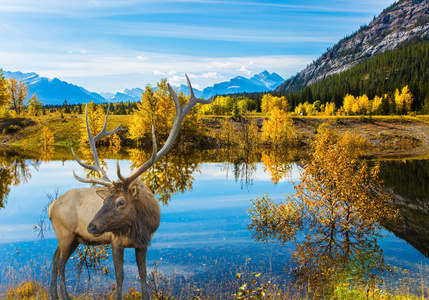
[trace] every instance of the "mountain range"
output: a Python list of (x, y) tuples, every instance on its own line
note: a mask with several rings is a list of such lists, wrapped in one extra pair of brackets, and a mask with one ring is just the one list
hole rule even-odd
[(36, 93), (38, 98), (42, 103), (52, 105), (62, 105), (66, 99), (69, 104), (74, 104), (92, 101), (97, 103), (106, 101), (101, 95), (87, 90), (83, 88), (55, 78), (51, 79), (45, 77), (41, 77), (35, 73), (27, 73), (3, 71), (3, 74), (6, 79), (14, 78), (18, 81), (25, 82), (28, 86), (29, 90), (28, 94), (29, 98)]
[[(115, 93), (99, 93), (91, 92), (81, 87), (55, 78), (51, 79), (45, 77), (41, 77), (35, 73), (9, 72), (4, 70), (3, 74), (6, 79), (15, 78), (16, 80), (25, 82), (29, 88), (29, 97), (36, 93), (39, 100), (46, 105), (62, 105), (66, 99), (68, 104), (72, 104), (85, 103), (91, 101), (98, 103), (103, 102), (133, 102), (140, 101), (142, 96), (143, 90), (142, 88), (125, 89), (124, 91)], [(203, 90), (194, 89), (194, 93), (196, 97), (202, 97), (206, 99), (214, 95), (229, 94), (247, 92), (260, 92), (271, 91), (278, 87), (285, 80), (276, 73), (270, 73), (266, 70), (248, 79), (241, 76), (236, 77), (228, 81), (218, 83), (211, 87), (208, 87)], [(175, 89), (178, 93), (182, 92), (187, 95), (189, 94), (188, 86), (182, 85)]]
[(283, 94), (295, 93), (300, 91), (306, 87), (325, 79), (332, 75), (339, 74), (373, 58), (382, 53), (393, 50), (405, 42), (417, 37), (424, 37), (429, 35), (429, 5), (428, 0), (402, 0), (396, 2), (384, 10), (379, 16), (375, 18), (367, 25), (362, 26), (358, 31), (340, 40), (337, 44), (330, 48), (316, 60), (302, 71), (287, 80), (275, 90)]
[[(249, 78), (238, 76), (230, 80), (215, 84), (211, 87), (207, 87), (202, 90), (200, 90), (193, 88), (194, 93), (196, 97), (207, 99), (212, 96), (248, 92), (248, 93), (257, 92), (261, 92), (272, 91), (285, 81), (282, 77), (275, 73), (270, 73), (266, 70)], [(110, 93), (100, 93), (107, 100), (111, 102), (131, 102), (140, 101), (143, 91), (141, 88), (136, 88), (132, 89), (127, 89), (122, 92), (117, 92), (116, 94)], [(183, 92), (185, 95), (189, 95), (189, 89), (187, 85), (181, 85), (178, 87), (174, 87), (177, 93)]]

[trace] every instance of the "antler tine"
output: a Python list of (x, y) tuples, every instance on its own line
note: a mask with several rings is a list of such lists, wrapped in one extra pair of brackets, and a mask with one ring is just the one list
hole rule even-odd
[(96, 142), (102, 138), (106, 136), (116, 132), (120, 130), (127, 130), (122, 128), (122, 124), (113, 130), (107, 132), (107, 124), (110, 105), (107, 107), (107, 111), (103, 128), (94, 138), (92, 135), (90, 129), (88, 117), (88, 105), (86, 105), (85, 112), (85, 117), (89, 144), (93, 155), (94, 161), (94, 165), (89, 165), (82, 162), (77, 156), (71, 148), (73, 155), (78, 163), (84, 168), (92, 170), (98, 173), (102, 178), (102, 179), (93, 178), (89, 179), (83, 179), (79, 177), (74, 173), (74, 177), (81, 182), (90, 183), (100, 184), (106, 186), (112, 186), (112, 181), (108, 177), (106, 173), (100, 166), (100, 164), (97, 150), (96, 149)]
[(127, 188), (129, 184), (137, 178), (152, 166), (153, 166), (156, 161), (157, 155), (157, 146), (155, 132), (154, 126), (152, 124), (152, 140), (153, 146), (151, 158), (142, 165), (137, 169), (129, 176), (125, 179), (120, 172), (120, 169), (118, 161), (117, 164), (117, 174), (119, 179), (124, 182), (124, 187)]
[(151, 159), (146, 162), (128, 177), (124, 178), (120, 175), (120, 171), (118, 171), (118, 177), (124, 182), (124, 186), (127, 187), (130, 183), (141, 175), (145, 171), (158, 161), (169, 151), (177, 137), (180, 127), (186, 115), (197, 103), (206, 104), (212, 103), (213, 97), (207, 100), (196, 98), (193, 91), (191, 84), (187, 75), (185, 74), (190, 92), (190, 99), (186, 105), (182, 107), (179, 99), (175, 91), (171, 87), (169, 83), (167, 86), (175, 104), (176, 114), (174, 119), (173, 124), (168, 137), (164, 145), (158, 153), (156, 153), (156, 143), (154, 129), (152, 126), (152, 137), (154, 146), (152, 155)]
[(190, 99), (183, 109), (183, 112), (184, 110), (186, 115), (195, 105), (199, 103), (204, 104), (210, 104), (213, 100), (213, 96), (212, 96), (207, 100), (201, 99), (194, 96), (193, 88), (192, 87), (189, 79), (186, 73), (185, 76), (187, 81), (188, 87), (190, 91)]
[(187, 75), (185, 74), (190, 92), (191, 97), (187, 104), (182, 107), (176, 93), (168, 83), (167, 85), (170, 93), (175, 103), (176, 113), (170, 133), (164, 145), (158, 153), (157, 157), (155, 162), (159, 161), (169, 150), (177, 137), (180, 127), (186, 115), (195, 105), (199, 103), (204, 104), (209, 104), (213, 99), (213, 97), (207, 100), (201, 99), (195, 97), (193, 91), (191, 84)]
[(105, 120), (102, 131), (94, 137), (94, 141), (96, 142), (102, 138), (109, 135), (121, 130), (128, 130), (126, 129), (121, 127), (122, 125), (122, 123), (116, 128), (113, 130), (109, 131), (105, 130), (107, 129), (107, 124), (109, 112), (110, 104), (109, 104), (107, 108), (107, 112), (106, 115)]
[[(96, 149), (96, 141), (92, 136), (89, 124), (88, 115), (87, 111), (88, 105), (86, 105), (85, 114), (87, 130), (88, 137), (88, 141), (93, 155), (94, 161), (94, 165), (95, 171), (97, 171), (103, 179), (104, 180), (112, 181), (108, 178), (108, 177), (104, 170), (100, 167), (99, 159), (97, 150)], [(106, 130), (104, 130), (106, 126), (106, 122), (104, 123), (103, 129), (100, 133)], [(95, 137), (99, 138), (100, 134)], [(107, 115), (105, 120), (106, 121), (107, 121)]]
[(76, 175), (74, 170), (73, 169), (73, 174), (75, 178), (76, 179), (81, 182), (86, 183), (93, 183), (103, 185), (107, 187), (108, 187), (112, 186), (112, 182), (101, 179), (94, 178), (88, 179), (84, 179)]

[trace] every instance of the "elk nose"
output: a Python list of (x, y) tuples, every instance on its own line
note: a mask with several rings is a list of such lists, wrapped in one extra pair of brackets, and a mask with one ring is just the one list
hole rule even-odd
[(93, 223), (92, 222), (88, 225), (87, 229), (88, 233), (92, 234), (96, 232), (97, 232), (97, 226)]

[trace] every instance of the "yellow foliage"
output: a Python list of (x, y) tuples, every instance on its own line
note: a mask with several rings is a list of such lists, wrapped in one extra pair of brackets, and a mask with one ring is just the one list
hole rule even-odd
[(24, 282), (20, 284), (16, 287), (9, 288), (6, 294), (6, 300), (12, 300), (16, 299), (25, 300), (29, 300), (48, 299), (48, 293), (46, 289), (39, 283), (35, 281), (29, 282)]
[(353, 112), (352, 107), (355, 102), (355, 97), (352, 95), (348, 94), (344, 97), (343, 102), (343, 106), (344, 110), (347, 115), (351, 115)]
[[(133, 117), (129, 129), (130, 138), (137, 140), (148, 137), (151, 133), (151, 126), (154, 125), (159, 145), (162, 144), (167, 138), (170, 132), (175, 116), (175, 106), (174, 101), (168, 89), (166, 79), (162, 79), (157, 85), (155, 92), (150, 86), (146, 86), (145, 92), (143, 94), (141, 103), (137, 103), (137, 108), (133, 112)], [(204, 136), (204, 129), (201, 125), (199, 114), (195, 107), (186, 116), (182, 124), (177, 142), (185, 142), (181, 138), (182, 135), (196, 137), (200, 138)], [(178, 96), (181, 105), (183, 106), (188, 102), (190, 98), (181, 93)], [(202, 108), (206, 107), (203, 104)]]
[(109, 147), (112, 152), (116, 154), (118, 153), (121, 148), (121, 139), (117, 133), (115, 132), (112, 136), (110, 140), (110, 144)]
[(383, 98), (378, 96), (377, 97), (376, 95), (372, 101), (372, 112), (378, 111), (377, 110), (380, 106), (382, 102)]
[(325, 105), (325, 114), (329, 116), (330, 116), (335, 114), (336, 106), (335, 108), (335, 103), (331, 102), (327, 102)]
[(279, 146), (288, 144), (291, 145), (295, 144), (297, 141), (297, 134), (293, 124), (293, 120), (284, 112), (276, 108), (273, 108), (269, 117), (269, 118), (263, 121), (262, 130), (262, 142), (269, 144)]
[(316, 111), (314, 106), (308, 102), (303, 102), (305, 103), (299, 103), (298, 106), (295, 107), (295, 111), (294, 112), (299, 115), (315, 115), (317, 111)]
[(349, 279), (358, 284), (372, 284), (382, 272), (389, 269), (377, 244), (377, 239), (383, 235), (380, 223), (396, 218), (396, 210), (389, 205), (389, 195), (378, 180), (379, 164), (371, 166), (364, 161), (359, 161), (356, 147), (366, 143), (359, 137), (348, 134), (341, 136), (326, 128), (318, 134), (313, 146), (313, 151), (308, 160), (304, 161), (300, 176), (300, 182), (294, 185), (295, 195), (291, 195), (284, 203), (276, 204), (265, 196), (252, 201), (253, 205), (249, 211), (252, 221), (249, 227), (253, 232), (256, 239), (265, 242), (271, 241), (283, 244), (290, 241), (295, 241), (299, 232), (305, 237), (296, 243), (296, 248), (291, 258), (297, 270), (297, 281), (310, 287), (316, 292), (331, 293), (341, 280)]
[(411, 109), (413, 101), (413, 96), (407, 84), (400, 92), (397, 88), (395, 93), (395, 97), (396, 109), (398, 113), (403, 114), (407, 113), (407, 112), (411, 111)]
[(271, 181), (276, 184), (282, 179), (286, 177), (291, 177), (292, 173), (293, 163), (295, 161), (296, 149), (279, 149), (276, 148), (268, 150), (266, 149), (263, 150), (261, 160), (263, 164), (263, 172), (269, 172), (271, 177)]
[(261, 109), (264, 114), (270, 114), (272, 113), (274, 109), (276, 109), (284, 113), (288, 112), (289, 108), (289, 104), (287, 99), (283, 96), (281, 97), (277, 97), (270, 94), (265, 94), (262, 99), (261, 102)]
[(54, 136), (53, 134), (48, 127), (44, 126), (41, 130), (40, 139), (41, 146), (43, 146), (43, 148), (47, 148), (48, 147), (53, 146), (54, 142)]

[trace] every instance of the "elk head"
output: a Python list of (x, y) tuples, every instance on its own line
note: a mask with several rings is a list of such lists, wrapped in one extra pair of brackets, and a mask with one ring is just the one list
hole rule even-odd
[[(168, 83), (168, 88), (175, 104), (176, 113), (171, 130), (166, 142), (158, 153), (154, 128), (152, 125), (152, 140), (153, 146), (151, 158), (134, 171), (128, 177), (124, 177), (121, 172), (117, 161), (117, 175), (119, 180), (115, 181), (111, 181), (104, 170), (100, 166), (98, 155), (96, 148), (96, 142), (107, 135), (112, 134), (120, 130), (124, 130), (120, 125), (115, 129), (111, 131), (106, 130), (108, 115), (108, 109), (103, 128), (99, 134), (93, 137), (90, 131), (86, 108), (86, 119), (89, 144), (93, 154), (94, 160), (94, 165), (88, 165), (82, 162), (75, 154), (72, 148), (72, 153), (79, 164), (83, 167), (97, 172), (101, 178), (96, 178), (84, 179), (78, 176), (73, 172), (75, 178), (82, 182), (104, 185), (106, 188), (97, 190), (97, 194), (104, 199), (103, 205), (88, 226), (86, 231), (95, 236), (99, 236), (106, 232), (111, 232), (117, 235), (122, 235), (129, 236), (136, 246), (148, 245), (152, 235), (158, 227), (159, 223), (159, 216), (157, 222), (153, 219), (155, 215), (159, 215), (159, 206), (155, 197), (151, 191), (138, 178), (147, 170), (158, 161), (169, 151), (177, 136), (181, 125), (187, 113), (198, 103), (206, 104), (212, 102), (212, 97), (208, 100), (199, 99), (194, 96), (193, 90), (187, 75), (186, 77), (190, 93), (190, 99), (188, 103), (182, 107), (176, 94)], [(158, 212), (153, 212), (158, 208)]]

